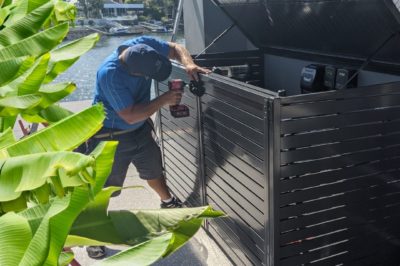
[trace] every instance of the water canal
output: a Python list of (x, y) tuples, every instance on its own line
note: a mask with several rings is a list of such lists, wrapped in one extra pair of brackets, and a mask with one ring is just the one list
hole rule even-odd
[[(77, 84), (77, 89), (70, 95), (63, 100), (63, 102), (70, 101), (88, 100), (92, 98), (95, 84), (96, 72), (98, 67), (106, 57), (110, 54), (123, 42), (128, 39), (138, 37), (136, 36), (102, 36), (96, 46), (85, 54), (72, 66), (65, 72), (58, 76), (55, 82), (62, 82), (71, 81)], [(168, 41), (171, 37), (171, 34), (159, 34), (149, 33), (145, 35), (155, 36)], [(179, 35), (176, 42), (183, 44), (185, 40)], [(155, 95), (153, 91), (151, 95)]]

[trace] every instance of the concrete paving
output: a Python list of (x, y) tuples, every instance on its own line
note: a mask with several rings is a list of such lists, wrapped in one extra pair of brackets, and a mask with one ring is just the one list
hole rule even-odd
[[(200, 229), (198, 233), (184, 246), (168, 257), (154, 264), (156, 266), (203, 266), (207, 265), (214, 266), (229, 266), (233, 265), (226, 256), (220, 249), (216, 243), (207, 235), (203, 229)], [(124, 186), (143, 186), (143, 188), (135, 189), (129, 189), (123, 190), (120, 196), (111, 199), (109, 209), (117, 210), (120, 209), (158, 209), (160, 202), (158, 197), (155, 192), (150, 189), (147, 183), (139, 178), (133, 165), (129, 170)], [(83, 266), (88, 266), (97, 261), (88, 257), (84, 247), (77, 247), (73, 249), (77, 261)], [(82, 110), (90, 105), (90, 101), (82, 101), (78, 102), (68, 102), (62, 103), (63, 106), (75, 112)], [(106, 247), (107, 257), (119, 252), (123, 247)], [(17, 126), (16, 131), (20, 131)]]

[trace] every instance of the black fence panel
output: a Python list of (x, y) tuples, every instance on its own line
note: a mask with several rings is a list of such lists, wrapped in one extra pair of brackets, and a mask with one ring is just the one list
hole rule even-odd
[(283, 98), (281, 102), (281, 137), (279, 197), (279, 265), (287, 265), (313, 264), (320, 265), (399, 265), (400, 235), (400, 166), (400, 111), (400, 84), (388, 84), (345, 91), (331, 92), (314, 96), (310, 95)]
[[(265, 161), (265, 99), (274, 95), (248, 84), (244, 86), (241, 82), (215, 74), (201, 77), (204, 83), (205, 93), (200, 99), (189, 92), (185, 92), (182, 102), (190, 108), (190, 117), (176, 119), (171, 116), (168, 108), (163, 108), (159, 113), (164, 162), (168, 183), (174, 193), (190, 205), (195, 206), (209, 204), (226, 213), (227, 217), (207, 222), (206, 229), (229, 256), (236, 265), (258, 265), (265, 264), (265, 224), (267, 215)], [(188, 83), (186, 74), (180, 67), (174, 67), (172, 79), (179, 78)], [(251, 63), (254, 69), (260, 63), (260, 57), (248, 56), (246, 60)], [(168, 88), (166, 82), (157, 84), (158, 93), (164, 93)], [(243, 61), (236, 59), (237, 64)]]
[[(229, 217), (215, 221), (210, 222), (208, 226), (217, 231), (223, 231), (230, 236), (230, 242), (234, 242), (236, 247), (235, 253), (243, 253), (254, 265), (261, 265), (265, 255), (264, 230), (266, 204), (264, 199), (265, 179), (263, 170), (264, 160), (264, 98), (258, 94), (235, 91), (236, 86), (228, 82), (214, 80), (210, 83), (205, 77), (205, 94), (201, 99), (203, 119), (205, 171), (207, 202), (227, 213)], [(237, 265), (245, 262), (238, 261)]]

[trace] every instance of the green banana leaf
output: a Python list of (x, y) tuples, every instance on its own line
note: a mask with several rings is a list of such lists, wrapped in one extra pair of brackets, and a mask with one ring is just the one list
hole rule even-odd
[(14, 144), (0, 150), (0, 158), (10, 157), (49, 151), (70, 151), (77, 147), (101, 128), (104, 117), (104, 108), (100, 105), (96, 105), (72, 115), (38, 132), (26, 137)]
[(72, 4), (62, 1), (57, 1), (55, 5), (54, 11), (55, 21), (60, 22), (69, 21), (73, 22), (75, 20), (77, 12), (76, 6)]
[[(23, 191), (29, 191), (40, 187), (49, 182), (51, 177), (59, 176), (60, 169), (64, 170), (66, 175), (63, 175), (63, 178), (76, 175), (81, 171), (88, 167), (92, 167), (94, 164), (94, 160), (91, 156), (87, 156), (79, 153), (71, 152), (46, 152), (8, 158), (6, 159), (0, 160), (0, 164), (2, 167), (0, 174), (0, 202), (15, 200), (19, 197)], [(82, 182), (77, 185), (82, 185), (86, 183), (82, 177)]]
[[(8, 129), (12, 129), (14, 127), (16, 120), (17, 117), (15, 116), (12, 116), (8, 117), (0, 117), (0, 132), (3, 132)], [(8, 144), (12, 144), (11, 142)]]
[[(11, 12), (11, 9), (15, 6), (11, 5), (10, 5), (3, 7), (2, 8), (0, 4), (0, 7), (0, 30), (6, 18), (8, 18)], [(1, 0), (0, 1), (1, 4)]]
[(73, 252), (62, 252), (60, 255), (58, 263), (59, 266), (68, 266), (73, 259), (74, 259), (74, 255)]
[[(35, 190), (36, 196), (40, 196), (39, 202), (47, 202), (51, 191), (44, 186), (51, 181), (53, 188), (60, 197), (64, 196), (66, 192), (64, 188), (73, 186), (74, 187), (90, 184), (91, 189), (91, 194), (96, 194), (104, 184), (108, 175), (111, 171), (110, 165), (113, 161), (113, 155), (115, 143), (113, 142), (107, 143), (103, 142), (89, 156), (73, 152), (56, 152), (36, 153), (28, 155), (18, 156), (0, 160), (1, 171), (0, 174), (0, 206), (3, 212), (14, 211), (26, 208), (26, 202), (27, 198), (22, 194), (24, 191), (28, 192)], [(95, 158), (98, 160), (95, 167)], [(109, 147), (107, 152), (104, 147)], [(41, 195), (36, 194), (41, 192)]]
[(28, 14), (37, 8), (49, 2), (48, 0), (19, 0), (17, 4), (15, 10), (14, 8), (10, 16), (6, 21), (4, 24), (8, 27), (12, 25), (18, 21), (22, 19)]
[(0, 217), (0, 226), (1, 230), (0, 245), (0, 260), (2, 265), (17, 265), (22, 258), (26, 249), (27, 248), (32, 237), (31, 229), (28, 222), (25, 218), (18, 215), (14, 213), (8, 213)]
[(36, 9), (11, 25), (0, 31), (0, 47), (4, 47), (15, 43), (35, 34), (39, 31), (45, 22), (50, 16), (52, 14), (54, 7), (53, 3), (51, 1)]
[(0, 133), (0, 149), (7, 146), (12, 144), (16, 142), (13, 132), (14, 131), (10, 128), (7, 128), (4, 132)]
[[(99, 241), (105, 244), (116, 244), (135, 245), (166, 232), (173, 231), (178, 229), (181, 221), (196, 220), (192, 225), (196, 232), (201, 223), (201, 219), (199, 219), (197, 224), (197, 218), (201, 218), (220, 217), (223, 213), (212, 210), (210, 206), (194, 208), (187, 208), (167, 210), (161, 209), (162, 210), (116, 211), (107, 211), (109, 199), (112, 193), (117, 189), (113, 187), (108, 187), (99, 192), (95, 198), (80, 215), (76, 220), (71, 230), (70, 235), (81, 237), (85, 239), (84, 244), (91, 244), (88, 239), (93, 239), (98, 243)], [(177, 249), (185, 239), (185, 235), (195, 233), (186, 228), (182, 231), (176, 231), (178, 239), (177, 245), (172, 248)], [(76, 242), (69, 238), (66, 244), (68, 246), (83, 245), (78, 238), (74, 238)]]
[(16, 116), (24, 110), (33, 108), (39, 104), (41, 100), (41, 97), (37, 95), (26, 95), (22, 96), (14, 96), (3, 98), (0, 99), (0, 116), (4, 117), (11, 116)]
[(89, 200), (88, 194), (88, 190), (81, 187), (75, 189), (72, 193), (62, 198), (55, 198), (42, 220), (27, 248), (22, 259), (19, 263), (19, 265), (56, 265), (69, 229), (73, 221)]
[(68, 69), (71, 65), (77, 61), (81, 55), (93, 48), (96, 43), (99, 39), (99, 34), (95, 33), (79, 39), (69, 43), (51, 51), (51, 57), (49, 65), (49, 70), (45, 79), (43, 83), (49, 83), (61, 73)]
[[(81, 186), (74, 189), (72, 193), (62, 198), (55, 198), (50, 205), (39, 205), (18, 214), (29, 220), (31, 225), (41, 223), (33, 229), (33, 237), (29, 244), (19, 265), (23, 266), (42, 265), (56, 265), (70, 228), (78, 215), (85, 207), (90, 200), (90, 188)], [(102, 142), (92, 154), (96, 161), (96, 182), (103, 183), (106, 179), (110, 172), (117, 143), (115, 142)], [(43, 215), (39, 219), (38, 215)]]
[(12, 60), (1, 61), (0, 63), (2, 68), (2, 77), (4, 81), (0, 86), (0, 97), (5, 97), (9, 95), (14, 96), (18, 95), (16, 89), (11, 86), (14, 80), (20, 77), (29, 69), (30, 69), (35, 62), (35, 58), (31, 56), (27, 57), (23, 57), (17, 58), (15, 59), (19, 61), (22, 58), (22, 62), (17, 67), (17, 62), (13, 63)]
[[(0, 76), (0, 86), (13, 80), (20, 69), (27, 61), (28, 57), (18, 57), (20, 58), (9, 59), (11, 60), (0, 61), (0, 69), (2, 69), (2, 73)], [(3, 97), (5, 96), (0, 96)]]
[[(89, 245), (108, 245), (112, 244), (134, 246), (129, 248), (122, 253), (100, 262), (94, 265), (129, 265), (150, 265), (159, 259), (168, 255), (174, 252), (184, 244), (197, 232), (201, 225), (204, 218), (213, 218), (222, 216), (223, 213), (212, 210), (210, 206), (194, 208), (129, 211), (106, 211), (108, 202), (110, 196), (115, 190), (115, 188), (106, 188), (96, 196), (95, 201), (90, 203), (87, 207), (76, 220), (67, 239), (66, 246)], [(154, 246), (149, 251), (144, 243), (151, 245), (153, 239), (156, 243), (158, 237), (162, 237), (164, 245)], [(134, 264), (135, 260), (138, 264)]]
[(33, 94), (38, 91), (43, 81), (46, 74), (47, 69), (50, 58), (50, 54), (46, 53), (37, 60), (36, 64), (23, 74), (11, 83), (15, 83), (15, 87), (9, 84), (15, 91), (18, 96), (30, 94)]
[(4, 61), (18, 57), (30, 55), (35, 56), (39, 56), (51, 50), (61, 43), (64, 38), (68, 32), (69, 27), (67, 23), (61, 24), (40, 32), (16, 43), (0, 49), (0, 60)]
[[(59, 83), (57, 84), (51, 84), (41, 87), (39, 91), (34, 95), (40, 97), (40, 102), (34, 106), (21, 111), (22, 114), (26, 114), (35, 115), (44, 109), (59, 101), (65, 97), (70, 94), (76, 89), (76, 85), (72, 83)], [(46, 122), (48, 121), (43, 121)]]
[(55, 103), (59, 101), (70, 94), (76, 89), (76, 85), (73, 83), (67, 82), (69, 83), (59, 83), (46, 85), (41, 87), (38, 94), (42, 96), (42, 100), (40, 104), (41, 109), (44, 109)]
[(94, 264), (93, 266), (138, 266), (149, 265), (161, 259), (163, 254), (166, 252), (171, 241), (173, 241), (173, 233), (166, 233), (162, 235), (157, 237), (156, 237), (137, 245), (134, 247), (127, 250), (121, 252), (113, 256)]
[(33, 115), (27, 114), (21, 114), (21, 115), (24, 119), (25, 120), (32, 123), (42, 123), (46, 122), (50, 124), (52, 124), (72, 115), (73, 114), (75, 114), (69, 110), (62, 107), (57, 104), (54, 104), (42, 110), (38, 113)]
[[(37, 247), (40, 243), (45, 243), (52, 234), (47, 235), (44, 229), (49, 230), (50, 225), (46, 222), (49, 218), (61, 216), (65, 219), (69, 219), (71, 215), (63, 216), (67, 209), (74, 210), (83, 202), (89, 203), (85, 209), (74, 222), (66, 242), (65, 246), (85, 245), (124, 244), (132, 247), (117, 255), (97, 264), (100, 265), (129, 265), (137, 265), (132, 263), (137, 262), (141, 265), (148, 265), (175, 251), (195, 234), (200, 227), (204, 218), (211, 218), (218, 217), (224, 214), (207, 207), (180, 209), (169, 209), (138, 211), (109, 211), (108, 216), (106, 211), (110, 195), (118, 189), (111, 187), (104, 189), (98, 194), (93, 202), (89, 202), (88, 194), (81, 187), (75, 189), (72, 195), (76, 196), (75, 200), (67, 200), (68, 196), (62, 199), (55, 199), (51, 205), (44, 205), (36, 206), (35, 210), (29, 209), (20, 213), (23, 217), (27, 218), (34, 234), (34, 239), (37, 235)], [(31, 265), (50, 265), (57, 259), (49, 254), (47, 258), (47, 263), (43, 263), (47, 253), (40, 258), (37, 254), (35, 258), (30, 258)], [(57, 226), (60, 230), (72, 226), (63, 219), (58, 219)], [(56, 244), (62, 241), (58, 238), (53, 241), (58, 251), (62, 248)], [(26, 265), (27, 260), (23, 260), (20, 265)], [(58, 208), (53, 207), (57, 201)], [(83, 192), (78, 197), (78, 191)], [(70, 202), (76, 202), (73, 207)], [(32, 241), (30, 246), (33, 250)], [(28, 258), (29, 254), (24, 256)], [(28, 249), (25, 254), (29, 253)]]
[[(107, 187), (97, 194), (94, 201), (89, 203), (86, 209), (79, 215), (71, 229), (70, 233), (65, 246), (87, 245), (108, 245), (113, 244), (134, 246), (127, 250), (116, 260), (110, 259), (113, 265), (127, 265), (136, 259), (142, 263), (141, 265), (149, 265), (160, 258), (168, 255), (175, 251), (188, 241), (199, 229), (204, 218), (213, 218), (225, 215), (221, 212), (212, 210), (210, 206), (194, 208), (129, 211), (107, 211), (110, 197), (118, 188), (112, 187)], [(147, 250), (141, 244), (158, 237), (167, 235), (172, 233), (172, 236), (168, 237), (169, 245), (153, 249), (151, 256), (141, 249)], [(109, 265), (107, 261), (105, 265)]]
[(15, 7), (15, 5), (14, 5), (12, 0), (0, 0), (0, 6), (4, 7), (11, 6)]

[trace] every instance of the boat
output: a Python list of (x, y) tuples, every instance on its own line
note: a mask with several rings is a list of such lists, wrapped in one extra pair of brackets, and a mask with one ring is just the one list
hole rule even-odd
[(134, 35), (138, 35), (143, 33), (144, 31), (142, 27), (135, 27), (123, 26), (119, 26), (117, 27), (111, 27), (109, 30), (109, 35), (112, 36), (119, 36)]

